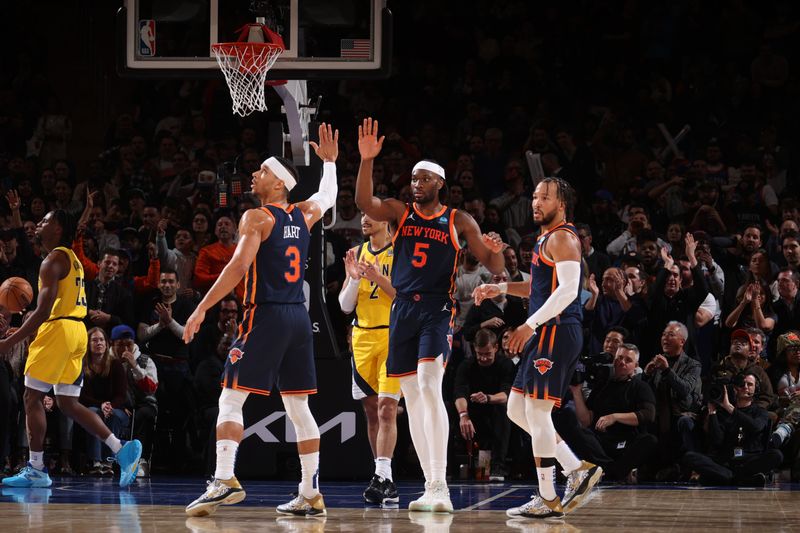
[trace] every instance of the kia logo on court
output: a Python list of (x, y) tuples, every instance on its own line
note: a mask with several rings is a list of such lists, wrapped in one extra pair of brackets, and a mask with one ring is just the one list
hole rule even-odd
[[(257, 435), (264, 443), (294, 443), (298, 442), (294, 427), (289, 418), (284, 411), (276, 411), (258, 421), (245, 429), (242, 440), (247, 438), (252, 435)], [(340, 425), (340, 443), (343, 443), (353, 438), (356, 433), (356, 412), (342, 412), (323, 424), (319, 425), (320, 436)], [(285, 438), (282, 442), (268, 427), (281, 418), (284, 418), (284, 434)]]

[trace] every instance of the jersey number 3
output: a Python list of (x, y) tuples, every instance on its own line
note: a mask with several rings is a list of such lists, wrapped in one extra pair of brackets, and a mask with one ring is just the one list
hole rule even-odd
[(301, 271), (300, 268), (300, 250), (295, 246), (289, 246), (284, 255), (289, 258), (289, 269), (284, 273), (285, 280), (291, 283), (297, 282), (300, 278)]

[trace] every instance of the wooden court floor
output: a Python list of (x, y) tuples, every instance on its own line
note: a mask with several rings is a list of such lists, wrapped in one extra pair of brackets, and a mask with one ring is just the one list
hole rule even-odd
[[(62, 533), (103, 531), (129, 533), (172, 531), (247, 533), (258, 531), (295, 532), (439, 533), (452, 532), (482, 532), (671, 531), (680, 532), (717, 530), (738, 531), (800, 531), (800, 491), (796, 486), (751, 490), (715, 490), (681, 487), (601, 487), (584, 506), (559, 523), (506, 519), (503, 509), (523, 503), (531, 494), (530, 486), (508, 484), (450, 485), (456, 511), (453, 515), (410, 513), (401, 507), (393, 509), (367, 508), (360, 504), (361, 485), (340, 483), (324, 486), (329, 515), (323, 519), (284, 517), (273, 511), (276, 504), (289, 499), (286, 494), (297, 485), (265, 482), (245, 484), (249, 499), (239, 505), (223, 508), (210, 518), (186, 518), (183, 506), (203, 491), (203, 480), (154, 480), (141, 482), (128, 491), (120, 490), (111, 480), (56, 483), (50, 489), (10, 489), (2, 486), (0, 493), (0, 532), (25, 531)], [(421, 491), (421, 485), (408, 483), (401, 486), (401, 501), (406, 503)]]

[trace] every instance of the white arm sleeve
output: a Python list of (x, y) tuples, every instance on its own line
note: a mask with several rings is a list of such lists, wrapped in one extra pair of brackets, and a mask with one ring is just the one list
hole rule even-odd
[(323, 165), (323, 174), (320, 183), (318, 192), (315, 193), (307, 200), (316, 202), (323, 213), (335, 205), (338, 192), (338, 187), (336, 173), (336, 165), (332, 162), (325, 162)]
[(348, 277), (347, 284), (340, 292), (338, 298), (342, 311), (346, 314), (353, 312), (357, 304), (358, 290), (360, 280), (354, 280)]
[(581, 278), (581, 263), (577, 261), (561, 261), (556, 263), (556, 269), (558, 282), (558, 286), (545, 302), (525, 323), (533, 329), (534, 329), (560, 314), (568, 305), (578, 297)]

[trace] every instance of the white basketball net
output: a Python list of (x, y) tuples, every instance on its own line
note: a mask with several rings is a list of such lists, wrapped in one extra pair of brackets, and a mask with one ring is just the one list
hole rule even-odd
[(267, 109), (265, 101), (265, 82), (267, 73), (283, 50), (281, 46), (269, 43), (239, 42), (241, 43), (222, 43), (212, 45), (212, 51), (225, 77), (233, 103), (232, 108), (233, 113), (244, 117), (256, 111), (263, 111)]

